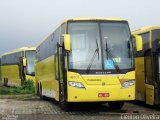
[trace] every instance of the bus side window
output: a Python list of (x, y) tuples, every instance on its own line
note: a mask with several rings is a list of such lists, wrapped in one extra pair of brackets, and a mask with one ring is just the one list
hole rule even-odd
[(152, 50), (155, 52), (159, 50), (160, 50), (160, 30), (154, 30), (150, 33), (152, 33)]
[(54, 54), (55, 52), (54, 57), (55, 71), (55, 78), (56, 80), (60, 80), (60, 63), (61, 65), (60, 60), (63, 58), (58, 58), (62, 55), (59, 53), (62, 53), (61, 49), (59, 49), (57, 43), (61, 45), (63, 44), (63, 42), (62, 35), (66, 33), (65, 32), (66, 24), (64, 23), (65, 24), (61, 25), (62, 26), (58, 28), (54, 33), (54, 42), (53, 40), (54, 44), (54, 50), (55, 48)]
[(143, 56), (145, 52), (149, 49), (150, 49), (149, 43), (150, 44), (149, 42), (150, 38), (149, 32), (148, 32), (141, 34), (143, 43)]
[(60, 27), (58, 28), (57, 29), (54, 33), (53, 40), (54, 38), (53, 43), (53, 48), (54, 46), (53, 50), (54, 48), (53, 53), (55, 53), (54, 56), (55, 72), (55, 78), (56, 80), (60, 80), (60, 76), (59, 63), (59, 49), (57, 43), (59, 44), (59, 39), (60, 31)]
[(61, 25), (60, 40), (60, 44), (62, 45), (64, 41), (63, 40), (62, 38), (64, 37), (62, 37), (64, 33), (65, 34), (66, 23), (65, 25), (65, 23)]
[(136, 41), (134, 37), (132, 37), (132, 42), (134, 55), (135, 57), (137, 54), (136, 45)]
[(59, 71), (58, 64), (58, 52), (57, 51), (55, 55), (54, 56), (55, 71), (55, 79), (58, 80), (60, 79)]

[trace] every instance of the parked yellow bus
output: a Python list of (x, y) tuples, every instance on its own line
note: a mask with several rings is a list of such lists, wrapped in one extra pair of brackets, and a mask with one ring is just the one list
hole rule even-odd
[[(90, 18), (76, 18), (72, 19), (68, 19), (61, 24), (55, 31), (48, 35), (42, 43), (37, 47), (36, 51), (37, 55), (36, 66), (36, 72), (35, 70), (37, 85), (37, 92), (42, 98), (47, 97), (53, 98), (60, 103), (63, 110), (68, 110), (71, 103), (76, 102), (108, 102), (109, 106), (114, 109), (121, 109), (124, 103), (124, 101), (133, 100), (135, 99), (135, 81), (134, 60), (133, 53), (130, 30), (128, 24), (127, 20), (116, 19), (108, 18), (110, 19)], [(142, 41), (139, 36), (134, 36), (139, 44), (140, 45)], [(142, 50), (139, 46), (137, 50)]]
[(21, 86), (23, 84), (24, 80), (31, 80), (35, 81), (35, 63), (34, 65), (35, 59), (35, 54), (36, 48), (34, 47), (22, 47), (24, 48), (19, 48), (10, 52), (6, 53), (2, 55), (1, 63), (2, 81), (5, 86)]
[(143, 45), (143, 50), (140, 52), (135, 52), (136, 58), (135, 57), (136, 75), (136, 99), (141, 101), (145, 101), (147, 105), (148, 104), (151, 105), (160, 104), (160, 26), (147, 26), (134, 31), (133, 30), (133, 34), (138, 35), (139, 35), (142, 37)]

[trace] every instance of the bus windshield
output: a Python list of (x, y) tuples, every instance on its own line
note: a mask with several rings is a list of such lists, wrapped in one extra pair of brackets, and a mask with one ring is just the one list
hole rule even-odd
[[(159, 46), (160, 42), (160, 29), (157, 29), (152, 31), (152, 35), (153, 47), (151, 48), (156, 48), (156, 52), (157, 51), (157, 47), (156, 46), (160, 47)], [(160, 52), (159, 54), (158, 60), (159, 68), (159, 80), (160, 78)], [(154, 47), (154, 45), (155, 45), (155, 46)]]
[(26, 54), (27, 64), (26, 68), (27, 70), (27, 74), (30, 75), (35, 75), (35, 66), (34, 68), (35, 62), (35, 51), (27, 51)]
[[(107, 22), (102, 21), (104, 22), (70, 22), (68, 26), (68, 32), (71, 36), (71, 51), (69, 55), (69, 69), (71, 69), (86, 70), (91, 62), (92, 60), (92, 64), (90, 68), (92, 70), (116, 70), (116, 65), (120, 69), (129, 69), (133, 68), (133, 57), (131, 41), (130, 31), (127, 22), (111, 22), (105, 21)], [(94, 54), (96, 50), (97, 54)]]
[(160, 45), (160, 29), (155, 29), (157, 30), (153, 30), (152, 33), (152, 47), (153, 45), (152, 49), (155, 49), (157, 51)]
[(152, 40), (154, 41), (158, 39), (160, 39), (160, 30), (159, 29), (157, 30), (153, 30), (152, 33)]

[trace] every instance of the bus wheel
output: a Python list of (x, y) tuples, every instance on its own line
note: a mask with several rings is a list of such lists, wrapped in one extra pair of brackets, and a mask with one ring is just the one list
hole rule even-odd
[(8, 78), (6, 78), (6, 86), (8, 86)]
[(119, 110), (123, 107), (124, 103), (125, 102), (119, 101), (115, 101), (113, 102), (108, 102), (110, 108), (114, 110)]
[(42, 85), (40, 83), (39, 95), (41, 99), (46, 100), (47, 100), (47, 97), (43, 96), (42, 91)]
[(66, 112), (69, 111), (69, 107), (68, 102), (64, 101), (62, 101), (64, 102), (60, 101), (60, 105), (62, 110)]
[(59, 101), (61, 109), (66, 112), (69, 111), (69, 103), (64, 100), (63, 97), (62, 93), (60, 91), (59, 97)]
[(7, 87), (8, 81), (8, 79), (6, 78), (4, 78), (4, 82), (3, 85)]
[(3, 85), (6, 86), (6, 79), (4, 77), (4, 81)]
[(42, 90), (42, 85), (40, 83), (39, 90), (39, 95), (41, 99), (43, 99)]
[(37, 88), (36, 92), (37, 90), (37, 95), (40, 96), (40, 90), (39, 92), (40, 87), (39, 89), (39, 84), (38, 82)]

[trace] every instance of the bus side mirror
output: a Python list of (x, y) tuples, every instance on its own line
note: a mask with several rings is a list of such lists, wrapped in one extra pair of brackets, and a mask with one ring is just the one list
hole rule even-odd
[(64, 39), (64, 48), (67, 53), (71, 52), (70, 51), (70, 43), (71, 45), (70, 35), (69, 34), (65, 34), (63, 35)]
[(26, 58), (23, 58), (23, 66), (26, 67), (27, 63), (27, 62)]
[(136, 48), (137, 52), (144, 50), (143, 49), (142, 37), (139, 35), (132, 35), (132, 40), (135, 39), (136, 44)]

